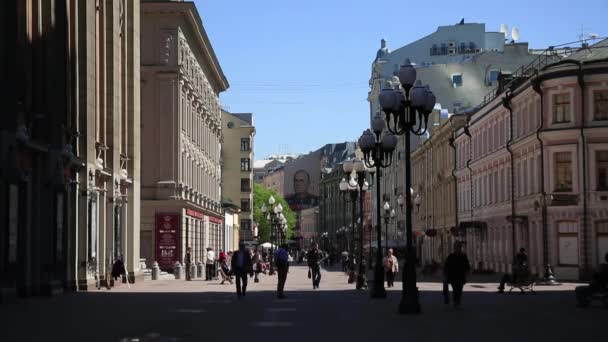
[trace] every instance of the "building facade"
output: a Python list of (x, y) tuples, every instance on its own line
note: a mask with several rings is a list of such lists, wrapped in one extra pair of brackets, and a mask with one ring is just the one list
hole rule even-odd
[(141, 3), (142, 56), (141, 60), (142, 96), (142, 144), (143, 148), (142, 159), (141, 244), (142, 254), (149, 266), (154, 261), (158, 261), (162, 269), (171, 269), (176, 262), (183, 263), (186, 248), (191, 246), (193, 262), (205, 262), (205, 248), (210, 247), (218, 251), (223, 245), (224, 235), (221, 195), (221, 164), (222, 123), (219, 94), (228, 88), (228, 83), (209, 41), (194, 3), (169, 1), (165, 2), (150, 1)]
[(547, 65), (539, 61), (538, 68), (518, 73), (510, 80), (505, 80), (504, 91), (483, 105), (471, 115), (468, 124), (458, 131), (455, 141), (457, 160), (459, 234), (466, 240), (469, 257), (476, 268), (507, 272), (519, 247), (529, 250), (529, 263), (534, 273), (543, 274), (547, 265), (552, 265), (556, 276), (563, 279), (586, 279), (608, 251), (606, 165), (608, 146), (608, 55), (605, 48), (608, 42), (604, 40), (590, 48), (586, 47), (559, 62)]
[(64, 289), (85, 290), (93, 286), (97, 280), (104, 284), (114, 261), (123, 261), (131, 282), (139, 275), (139, 179), (140, 154), (139, 129), (140, 125), (139, 96), (139, 1), (109, 0), (87, 1), (5, 1), (0, 5), (1, 41), (11, 48), (0, 53), (0, 74), (13, 84), (2, 93), (0, 187), (0, 218), (5, 224), (0, 229), (0, 288), (3, 294), (16, 292), (21, 295), (53, 294)]
[(242, 231), (239, 235), (242, 239), (252, 240), (253, 236), (253, 170), (252, 165), (254, 158), (253, 147), (255, 132), (253, 121), (252, 113), (230, 113), (222, 110), (222, 127), (223, 134), (222, 157), (222, 196), (224, 201), (231, 202), (240, 207), (239, 222), (236, 223)]
[(439, 121), (436, 125), (431, 126), (429, 133), (429, 138), (419, 144), (417, 148), (412, 152), (411, 161), (413, 198), (419, 198), (419, 203), (413, 207), (412, 217), (413, 229), (418, 232), (419, 258), (423, 264), (443, 261), (452, 250), (454, 237), (453, 232), (458, 223), (455, 174), (456, 166), (456, 155), (453, 146), (454, 137), (457, 130), (463, 127), (466, 122), (467, 115), (451, 115), (448, 119)]

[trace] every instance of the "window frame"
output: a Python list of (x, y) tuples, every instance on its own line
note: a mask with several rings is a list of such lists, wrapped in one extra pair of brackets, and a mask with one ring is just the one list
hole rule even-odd
[[(451, 80), (453, 89), (454, 88), (458, 88), (463, 86), (463, 74), (461, 73), (457, 73), (455, 74), (451, 74)], [(455, 77), (459, 77), (458, 76), (460, 77), (460, 84), (457, 84), (455, 81)]]
[(250, 152), (251, 150), (251, 139), (248, 137), (242, 137), (241, 140), (240, 151), (243, 152)]
[[(574, 175), (572, 165), (573, 167), (573, 159), (574, 161), (573, 155), (571, 151), (557, 151), (553, 153), (553, 162), (554, 166), (553, 173), (554, 173), (553, 192), (574, 192)], [(569, 188), (561, 188), (559, 184), (559, 180), (560, 176), (559, 174), (560, 164), (565, 164), (567, 163), (569, 164), (570, 180), (570, 184)], [(569, 161), (558, 161), (558, 155), (569, 155)]]
[[(608, 121), (608, 88), (600, 88), (598, 89), (594, 89), (591, 91), (592, 113), (592, 121), (597, 122), (599, 122)], [(604, 93), (604, 97), (599, 101), (604, 102), (605, 110), (603, 114), (604, 118), (598, 118), (597, 116), (597, 112), (598, 108), (596, 96), (597, 93)]]
[[(565, 124), (572, 123), (572, 94), (569, 92), (556, 92), (551, 95), (552, 113), (552, 124)], [(568, 116), (568, 121), (562, 119), (558, 121), (558, 115), (557, 111), (560, 106), (566, 106), (563, 108), (567, 108)], [(563, 96), (567, 97), (568, 102), (557, 102), (557, 98)]]
[[(241, 170), (242, 172), (246, 172), (251, 171), (251, 163), (250, 158), (241, 158)], [(247, 165), (246, 166), (246, 167), (243, 166)]]

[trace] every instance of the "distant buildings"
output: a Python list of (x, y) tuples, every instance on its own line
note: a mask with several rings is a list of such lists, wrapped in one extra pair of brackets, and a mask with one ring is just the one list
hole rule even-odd
[[(251, 240), (253, 237), (253, 170), (251, 166), (254, 157), (253, 153), (255, 130), (253, 122), (253, 115), (250, 113), (230, 113), (222, 110), (222, 130), (223, 134), (222, 157), (222, 195), (225, 205), (232, 205), (240, 208), (239, 221), (234, 224), (240, 228), (239, 238), (243, 240)], [(234, 250), (238, 249), (238, 245), (229, 247)]]
[[(295, 230), (296, 239), (300, 241), (302, 248), (304, 244), (303, 238), (310, 240), (312, 232), (319, 233), (319, 208), (320, 184), (323, 174), (331, 170), (347, 159), (355, 157), (356, 142), (347, 142), (335, 144), (328, 144), (317, 150), (289, 161), (268, 172), (264, 177), (262, 182), (265, 186), (274, 190), (285, 198), (290, 207), (298, 215)], [(306, 229), (309, 233), (303, 234), (302, 227), (303, 221), (307, 224)], [(316, 217), (314, 230), (311, 226), (313, 221), (310, 217)], [(314, 210), (302, 211), (314, 208)], [(307, 213), (303, 217), (302, 213)]]

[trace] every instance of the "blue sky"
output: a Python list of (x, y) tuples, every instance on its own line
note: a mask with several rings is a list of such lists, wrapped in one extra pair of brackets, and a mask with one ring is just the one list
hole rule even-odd
[(520, 28), (521, 41), (527, 41), (534, 49), (578, 40), (582, 25), (585, 33), (597, 33), (603, 36), (608, 36), (608, 25), (605, 18), (608, 13), (608, 0), (565, 1), (561, 0), (460, 1), (348, 0), (196, 0), (197, 7), (218, 58), (230, 84), (230, 89), (222, 95), (222, 105), (233, 112), (253, 112), (257, 132), (254, 143), (256, 160), (273, 153), (306, 153), (329, 143), (356, 140), (368, 123), (369, 104), (366, 100), (371, 63), (380, 44), (381, 37), (387, 39), (389, 48), (393, 50), (435, 31), (437, 26), (454, 24), (464, 17), (466, 22), (485, 22), (487, 31), (498, 31), (501, 23)]

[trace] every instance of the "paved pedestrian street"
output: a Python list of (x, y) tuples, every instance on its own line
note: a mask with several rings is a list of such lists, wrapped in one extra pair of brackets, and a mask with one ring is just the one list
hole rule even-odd
[(465, 286), (462, 310), (443, 305), (440, 282), (420, 282), (422, 314), (415, 316), (402, 316), (397, 313), (401, 284), (397, 282), (385, 300), (372, 300), (367, 291), (357, 291), (342, 272), (323, 271), (320, 289), (312, 290), (306, 267), (292, 265), (287, 282), (287, 298), (282, 300), (276, 298), (274, 291), (277, 276), (262, 276), (260, 284), (251, 282), (246, 297), (239, 300), (234, 293), (234, 285), (220, 285), (218, 280), (208, 282), (197, 280), (191, 282), (172, 280), (147, 281), (133, 285), (129, 288), (124, 284), (111, 290), (74, 293), (48, 298), (30, 298), (0, 305), (0, 320), (2, 328), (2, 341), (266, 341), (372, 341), (377, 339), (431, 341), (536, 341), (541, 340), (564, 341), (596, 341), (605, 339), (605, 324), (608, 320), (608, 310), (598, 305), (585, 309), (576, 309), (573, 293), (574, 283), (555, 287), (537, 287), (537, 294), (495, 294), (497, 283), (484, 281), (472, 282)]

